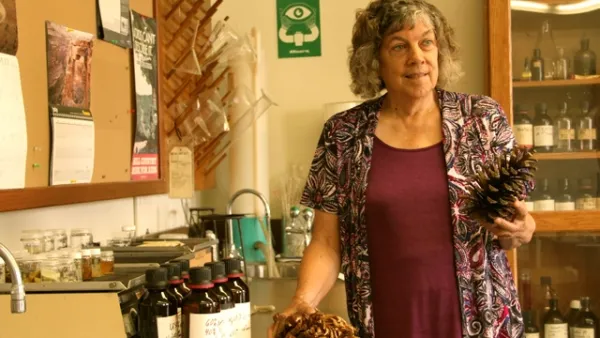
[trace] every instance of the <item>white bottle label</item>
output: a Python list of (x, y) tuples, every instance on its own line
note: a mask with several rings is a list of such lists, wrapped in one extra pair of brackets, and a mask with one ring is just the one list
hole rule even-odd
[(555, 202), (555, 210), (558, 211), (570, 211), (575, 210), (575, 202)]
[(534, 201), (534, 210), (537, 211), (554, 211), (555, 209), (555, 201), (553, 200), (538, 200)]
[(158, 338), (178, 338), (178, 326), (177, 315), (166, 317), (156, 317), (157, 328)]
[(568, 338), (568, 324), (566, 323), (562, 323), (560, 324), (545, 324), (544, 327), (544, 338)]
[(182, 320), (182, 309), (180, 308), (179, 307), (177, 313), (178, 331), (178, 337), (181, 338), (183, 337)]
[(538, 333), (525, 333), (525, 338), (540, 338), (540, 334)]
[(216, 313), (214, 314), (190, 314), (190, 337), (216, 338), (220, 338), (219, 326), (218, 325), (220, 318), (220, 313)]
[(581, 140), (593, 140), (597, 139), (597, 133), (595, 128), (589, 129), (585, 128), (587, 129), (579, 129), (578, 132), (578, 139)]
[(530, 147), (533, 146), (533, 124), (515, 124), (513, 127), (514, 135), (518, 145)]
[(251, 338), (251, 305), (249, 301), (245, 303), (239, 303), (235, 305), (235, 318), (234, 316), (235, 326), (236, 330), (235, 335), (236, 338)]
[(574, 327), (576, 328), (572, 328), (573, 335), (573, 338), (595, 338), (595, 332), (594, 328), (580, 328)]
[(578, 198), (576, 201), (576, 208), (579, 210), (595, 210), (596, 208), (596, 199), (592, 197), (585, 197), (583, 198)]
[(219, 330), (222, 338), (230, 338), (234, 337), (235, 329), (233, 325), (235, 314), (236, 316), (235, 308), (230, 308), (232, 309), (221, 310), (220, 314), (219, 323)]
[(534, 211), (534, 202), (532, 201), (528, 201), (526, 202), (525, 203), (528, 212)]
[(543, 125), (541, 126), (536, 126), (532, 129), (534, 129), (534, 146), (554, 146), (554, 137), (553, 126), (549, 125)]

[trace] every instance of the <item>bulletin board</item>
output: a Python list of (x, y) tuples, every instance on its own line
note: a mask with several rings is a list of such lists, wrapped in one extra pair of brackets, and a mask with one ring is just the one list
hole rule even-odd
[[(51, 145), (48, 100), (48, 89), (46, 50), (46, 20), (77, 30), (97, 35), (96, 0), (16, 0), (18, 29), (18, 47), (17, 56), (20, 67), (23, 96), (26, 115), (28, 143), (26, 178), (25, 183), (27, 188), (49, 186), (49, 179)], [(94, 37), (91, 70), (91, 102), (90, 109), (94, 120), (95, 138), (94, 168), (92, 183), (102, 183), (130, 181), (130, 170), (133, 146), (135, 101), (131, 51)], [(130, 0), (130, 8), (145, 16), (153, 16), (153, 0)]]

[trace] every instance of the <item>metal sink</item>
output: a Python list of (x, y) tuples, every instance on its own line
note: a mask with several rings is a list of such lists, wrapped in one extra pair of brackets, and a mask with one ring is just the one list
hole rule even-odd
[[(252, 337), (266, 337), (267, 330), (273, 321), (272, 317), (276, 313), (284, 310), (289, 304), (295, 292), (298, 279), (285, 277), (276, 279), (262, 278), (251, 278), (249, 281), (250, 295), (252, 305), (260, 307), (271, 305), (275, 307), (275, 312), (257, 312), (252, 317)], [(346, 305), (345, 287), (344, 282), (338, 279), (331, 290), (318, 307), (321, 312), (338, 315), (347, 320), (348, 320)]]

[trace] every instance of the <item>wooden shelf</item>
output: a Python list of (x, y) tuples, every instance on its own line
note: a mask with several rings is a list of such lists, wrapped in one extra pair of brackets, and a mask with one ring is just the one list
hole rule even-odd
[(533, 157), (540, 161), (553, 160), (577, 160), (592, 159), (596, 159), (600, 158), (600, 152), (596, 151), (591, 151), (589, 152), (573, 152), (551, 153), (535, 153)]
[(513, 88), (533, 88), (550, 87), (573, 86), (596, 85), (600, 85), (600, 78), (594, 78), (592, 79), (581, 79), (559, 80), (555, 80), (533, 81), (513, 81)]
[(536, 222), (536, 232), (574, 231), (600, 231), (600, 210), (588, 211), (581, 210), (579, 211), (565, 211), (543, 212), (532, 212), (531, 214)]

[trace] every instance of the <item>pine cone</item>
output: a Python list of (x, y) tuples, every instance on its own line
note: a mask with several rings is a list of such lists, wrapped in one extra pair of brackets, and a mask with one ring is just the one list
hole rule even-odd
[(523, 199), (531, 192), (532, 186), (528, 183), (533, 180), (537, 166), (537, 161), (533, 157), (533, 152), (525, 148), (515, 147), (513, 149), (499, 154), (492, 160), (485, 163), (481, 171), (477, 172), (468, 182), (465, 211), (470, 215), (490, 222), (499, 217), (512, 220), (516, 212), (513, 204), (516, 199)]
[(336, 315), (324, 314), (320, 312), (316, 312), (312, 314), (297, 314), (283, 318), (279, 317), (275, 317), (275, 338), (357, 338), (355, 329), (342, 318)]

